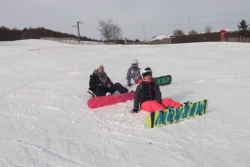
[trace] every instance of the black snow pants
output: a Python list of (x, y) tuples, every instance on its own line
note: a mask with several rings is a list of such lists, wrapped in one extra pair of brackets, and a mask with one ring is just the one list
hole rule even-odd
[(128, 89), (120, 84), (121, 83), (117, 83), (113, 84), (110, 88), (108, 88), (102, 86), (98, 87), (94, 90), (92, 91), (94, 92), (96, 96), (106, 96), (106, 93), (109, 92), (112, 94), (116, 91), (118, 91), (120, 94), (128, 92)]

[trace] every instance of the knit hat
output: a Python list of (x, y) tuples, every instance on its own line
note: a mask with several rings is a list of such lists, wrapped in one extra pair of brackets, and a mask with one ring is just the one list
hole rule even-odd
[(104, 68), (103, 64), (101, 62), (97, 67), (96, 69), (100, 68), (98, 67), (103, 67)]

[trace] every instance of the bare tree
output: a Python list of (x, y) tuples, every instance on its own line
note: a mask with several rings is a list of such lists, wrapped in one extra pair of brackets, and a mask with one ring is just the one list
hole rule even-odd
[(206, 33), (211, 33), (212, 29), (212, 26), (208, 25), (207, 25), (204, 30)]
[(122, 39), (123, 32), (122, 31), (121, 27), (119, 25), (115, 25), (112, 20), (113, 19), (109, 19), (111, 20), (105, 21), (102, 20), (98, 21), (98, 25), (97, 29), (100, 31), (102, 38), (108, 41), (115, 40), (115, 41), (118, 40)]
[(176, 36), (182, 36), (186, 34), (182, 31), (184, 30), (178, 29), (176, 30), (174, 30), (173, 35)]
[(111, 40), (112, 37), (110, 29), (111, 20), (108, 20), (108, 22), (104, 21), (98, 21), (98, 26), (100, 26), (96, 28), (100, 31), (102, 38), (107, 40), (107, 41)]
[(198, 34), (196, 30), (191, 30), (191, 32), (190, 30), (188, 34), (192, 36), (197, 35)]
[(112, 28), (112, 32), (111, 30), (112, 34), (111, 32), (113, 40), (116, 40), (114, 41), (122, 39), (123, 32), (122, 31), (122, 30), (119, 25), (113, 25)]

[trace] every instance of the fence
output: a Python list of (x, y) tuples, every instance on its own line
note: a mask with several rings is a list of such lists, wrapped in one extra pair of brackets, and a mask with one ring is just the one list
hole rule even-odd
[(131, 42), (129, 41), (124, 44), (131, 45), (150, 45), (165, 44), (171, 44), (171, 38), (164, 38), (166, 39), (158, 40), (149, 41), (141, 42)]
[[(78, 39), (72, 38), (62, 38), (46, 37), (41, 37), (40, 39), (46, 40), (50, 40), (59, 42), (71, 44), (78, 45), (112, 45), (116, 43), (114, 42), (103, 42), (87, 41), (78, 41)], [(122, 43), (118, 43), (118, 44), (135, 45), (147, 45), (164, 44), (171, 44), (171, 38), (165, 38), (167, 39), (159, 40), (150, 41), (142, 42), (131, 42), (129, 41), (125, 43), (123, 40)]]
[(164, 38), (166, 39), (158, 40), (154, 40), (150, 42), (146, 42), (146, 44), (150, 44), (154, 45), (157, 44), (171, 44), (171, 38)]
[(250, 38), (249, 37), (243, 38), (239, 37), (236, 37), (232, 38), (227, 38), (226, 41), (229, 42), (241, 42), (250, 43)]
[[(179, 43), (198, 42), (204, 42), (211, 41), (213, 40), (208, 40), (205, 38), (200, 39), (193, 40), (195, 41), (183, 39), (183, 37), (181, 38), (167, 38), (162, 40), (158, 40), (142, 42), (132, 42), (128, 41), (124, 44), (129, 45), (153, 45), (164, 44)], [(86, 41), (80, 41), (79, 43), (78, 39), (72, 38), (61, 38), (45, 37), (41, 37), (41, 39), (47, 40), (51, 40), (59, 42), (71, 44), (78, 45), (112, 45), (116, 43), (108, 42), (104, 42)], [(227, 43), (228, 42), (239, 42), (250, 43), (250, 38), (248, 37), (244, 38), (238, 37), (230, 37), (226, 38)], [(218, 40), (216, 41), (219, 41), (219, 37)]]
[(104, 45), (104, 43), (103, 42), (87, 41), (78, 41), (78, 39), (72, 38), (62, 38), (46, 37), (41, 37), (40, 39), (46, 40), (50, 40), (59, 42), (71, 44), (78, 45)]

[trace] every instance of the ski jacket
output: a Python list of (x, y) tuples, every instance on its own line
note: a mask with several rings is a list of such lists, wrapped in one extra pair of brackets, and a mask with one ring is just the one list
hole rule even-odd
[(135, 108), (139, 109), (139, 108), (143, 102), (150, 100), (155, 100), (159, 103), (161, 104), (162, 102), (161, 94), (160, 89), (158, 83), (157, 85), (154, 79), (153, 79), (149, 82), (142, 81), (138, 86), (137, 86), (135, 94), (134, 107)]
[(99, 83), (100, 84), (104, 87), (106, 88), (108, 84), (112, 84), (110, 85), (113, 86), (113, 84), (109, 77), (107, 75), (107, 85), (104, 85), (102, 81), (100, 80), (98, 75), (96, 73), (92, 73), (94, 74), (90, 75), (89, 86), (92, 91), (98, 88), (99, 87), (100, 87)]
[(130, 67), (128, 70), (126, 78), (128, 84), (131, 84), (131, 80), (132, 78), (135, 82), (136, 84), (140, 78), (141, 80), (140, 69), (141, 68), (137, 67), (136, 68)]

